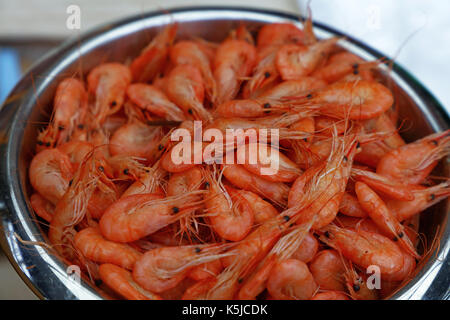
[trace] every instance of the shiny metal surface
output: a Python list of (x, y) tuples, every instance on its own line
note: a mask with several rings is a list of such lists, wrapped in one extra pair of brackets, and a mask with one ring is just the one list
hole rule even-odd
[[(244, 21), (253, 29), (265, 23), (276, 22), (287, 20), (298, 21), (298, 17), (283, 13), (231, 8), (186, 8), (171, 11), (171, 16), (161, 13), (151, 13), (131, 18), (96, 30), (74, 41), (65, 44), (44, 58), (21, 80), (0, 112), (0, 206), (2, 230), (0, 234), (0, 241), (14, 267), (26, 283), (42, 299), (101, 299), (107, 296), (93, 287), (84, 279), (79, 283), (66, 274), (67, 264), (41, 247), (21, 243), (20, 239), (25, 241), (48, 242), (42, 227), (38, 224), (29, 204), (30, 187), (27, 181), (27, 169), (32, 156), (39, 121), (46, 121), (45, 111), (49, 111), (56, 84), (64, 77), (86, 72), (103, 61), (123, 61), (134, 56), (161, 27), (174, 20), (180, 23), (179, 38), (195, 35), (210, 40), (222, 40), (231, 28)], [(449, 206), (447, 202), (434, 207), (421, 217), (421, 231), (428, 236), (427, 242), (431, 243), (436, 233), (441, 245), (421, 264), (416, 276), (391, 298), (396, 299), (444, 299), (449, 297), (450, 272), (449, 243), (450, 227), (447, 216)], [(440, 105), (419, 82), (398, 66), (394, 66), (390, 81), (384, 74), (380, 75), (391, 88), (400, 106), (400, 117), (412, 122), (411, 129), (403, 134), (407, 140), (417, 139), (432, 132), (449, 128), (449, 116)], [(367, 59), (377, 59), (381, 54), (348, 37), (340, 43), (343, 47)], [(329, 37), (337, 34), (333, 30), (322, 25), (314, 25), (318, 37)], [(440, 165), (438, 174), (448, 176), (449, 162)]]

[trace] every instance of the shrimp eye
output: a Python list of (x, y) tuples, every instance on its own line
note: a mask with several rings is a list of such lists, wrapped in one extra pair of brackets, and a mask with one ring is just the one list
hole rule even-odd
[(84, 129), (84, 124), (78, 124), (77, 128), (81, 130)]
[(430, 201), (433, 201), (435, 198), (435, 194), (430, 194)]
[(112, 101), (110, 105), (112, 106), (110, 107), (113, 107), (117, 105), (117, 102), (116, 101)]
[(265, 72), (264, 76), (266, 77), (264, 78), (269, 78), (271, 76), (270, 72)]
[(96, 279), (94, 282), (96, 286), (99, 286), (103, 284), (103, 281), (100, 279)]
[(179, 208), (177, 207), (173, 207), (172, 210), (174, 214), (175, 212), (175, 214), (179, 212)]
[(438, 146), (439, 142), (436, 140), (431, 140), (431, 143), (436, 146)]
[(359, 68), (359, 64), (357, 63), (356, 63), (352, 65), (353, 70), (354, 69), (358, 69)]
[(398, 240), (397, 236), (396, 238), (395, 236), (393, 239), (394, 242), (397, 242)]
[(283, 218), (286, 222), (290, 220), (290, 217), (287, 215), (286, 214)]
[(398, 235), (399, 238), (403, 238), (404, 235), (403, 232), (400, 232)]
[(330, 238), (330, 234), (327, 230), (324, 234), (326, 238)]
[(354, 69), (353, 72), (354, 75), (358, 75), (359, 73), (358, 69)]
[(192, 115), (193, 113), (192, 109), (188, 109), (188, 113)]
[(201, 252), (201, 248), (197, 247), (196, 246), (195, 251), (196, 253), (200, 253)]
[(359, 141), (358, 140), (356, 147), (358, 150), (361, 146), (361, 145)]
[(99, 166), (98, 169), (102, 172), (104, 172), (104, 167), (103, 166)]
[(205, 188), (209, 188), (210, 185), (209, 182), (205, 182)]
[(164, 148), (163, 145), (160, 144), (158, 147), (158, 151), (159, 149), (160, 151)]
[(343, 157), (343, 158), (346, 163), (348, 161), (348, 157), (346, 156)]
[(51, 145), (50, 141), (49, 143), (48, 141), (46, 144), (47, 147), (50, 147)]
[(305, 143), (306, 142), (309, 140), (306, 138), (303, 139)]
[(72, 178), (69, 182), (69, 186), (71, 186), (73, 182), (73, 180)]
[(353, 285), (353, 289), (356, 293), (357, 292), (360, 290), (360, 286), (356, 284)]
[(263, 106), (263, 108), (270, 108), (271, 107), (270, 103), (265, 103)]
[(127, 168), (123, 170), (123, 173), (126, 175), (130, 174), (129, 173), (129, 169)]
[(312, 94), (308, 94), (306, 97), (307, 99), (311, 99), (313, 97)]
[(39, 140), (38, 139), (37, 144), (42, 146), (43, 144), (43, 142)]
[(62, 125), (58, 126), (58, 130), (62, 131), (63, 129), (64, 131), (64, 127), (65, 126)]
[(242, 277), (241, 279), (240, 277), (238, 280), (238, 283), (242, 283), (243, 281)]

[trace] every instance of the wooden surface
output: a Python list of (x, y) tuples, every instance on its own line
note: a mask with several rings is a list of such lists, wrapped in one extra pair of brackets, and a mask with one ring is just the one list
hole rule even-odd
[[(296, 0), (192, 0), (188, 1), (184, 0), (68, 0), (0, 0), (0, 38), (14, 40), (39, 38), (40, 39), (53, 39), (64, 38), (90, 29), (95, 26), (129, 16), (155, 10), (169, 10), (174, 7), (187, 6), (219, 6), (223, 5), (234, 6), (244, 6), (298, 12)], [(69, 30), (66, 26), (66, 21), (69, 16), (66, 12), (69, 5), (79, 5), (81, 13), (81, 30)]]

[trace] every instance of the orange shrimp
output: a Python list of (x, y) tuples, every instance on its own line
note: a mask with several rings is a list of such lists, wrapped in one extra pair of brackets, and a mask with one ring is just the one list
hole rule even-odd
[(72, 164), (74, 169), (77, 169), (79, 165), (86, 156), (92, 151), (94, 147), (91, 143), (84, 141), (79, 141), (73, 140), (58, 146), (59, 150), (68, 155)]
[(381, 275), (391, 275), (397, 273), (403, 266), (404, 260), (402, 252), (395, 242), (384, 236), (379, 234), (360, 230), (357, 231), (338, 227), (330, 224), (320, 230), (324, 233), (320, 236), (320, 240), (340, 252), (346, 258), (365, 269), (371, 265), (377, 265), (380, 269)]
[(183, 112), (178, 106), (171, 102), (164, 92), (154, 86), (142, 83), (135, 83), (128, 86), (127, 91), (127, 95), (129, 99), (141, 108), (148, 111), (153, 114), (168, 120), (181, 121), (185, 120), (185, 116)]
[(419, 184), (427, 177), (437, 164), (440, 159), (446, 156), (450, 153), (450, 130), (436, 133), (409, 144), (407, 144), (391, 151), (381, 158), (377, 166), (377, 173), (395, 181), (400, 181), (406, 184)]
[(142, 288), (137, 284), (133, 280), (130, 272), (120, 267), (113, 264), (102, 264), (99, 268), (99, 274), (102, 281), (109, 287), (116, 292), (121, 296), (129, 300), (162, 300), (162, 298), (157, 295)]
[(329, 83), (332, 83), (341, 79), (349, 74), (360, 75), (362, 79), (367, 80), (373, 80), (373, 77), (369, 68), (364, 68), (364, 60), (358, 56), (352, 53), (348, 52), (340, 52), (331, 56), (326, 65), (318, 69), (312, 73), (312, 76), (316, 78), (321, 79)]
[(175, 38), (178, 27), (177, 23), (172, 23), (164, 28), (161, 32), (157, 34), (149, 44), (141, 51), (140, 55), (133, 60), (130, 67), (134, 82), (147, 82), (153, 79), (164, 67), (165, 63), (166, 63), (170, 48)]
[(215, 105), (219, 105), (227, 101), (235, 98), (239, 91), (243, 76), (244, 77), (249, 76), (256, 62), (256, 51), (255, 47), (245, 41), (239, 40), (226, 40), (220, 44), (215, 55), (213, 65), (213, 74), (216, 82), (217, 90), (217, 99), (214, 101)]
[(245, 169), (254, 174), (260, 176), (264, 179), (275, 182), (293, 182), (301, 173), (301, 171), (295, 163), (277, 149), (274, 148), (266, 144), (260, 143), (250, 143), (238, 147), (236, 154), (238, 163), (242, 164)]
[(307, 106), (318, 106), (321, 114), (338, 119), (365, 120), (378, 117), (392, 106), (393, 102), (393, 97), (391, 91), (383, 85), (373, 81), (360, 80), (356, 81), (340, 81), (321, 89), (316, 90), (297, 100), (292, 97), (288, 102), (295, 107), (288, 107), (295, 111), (297, 109), (302, 110)]
[(346, 270), (344, 274), (347, 289), (352, 299), (357, 300), (378, 300), (378, 292), (374, 289), (370, 289), (367, 285), (367, 278), (362, 272), (360, 273), (355, 270), (351, 262), (346, 264)]
[(294, 183), (289, 193), (288, 207), (292, 207), (304, 201), (310, 204), (300, 213), (297, 223), (301, 223), (308, 222), (315, 218), (313, 229), (319, 229), (333, 221), (337, 214), (350, 174), (354, 156), (356, 149), (356, 139), (346, 139), (335, 145), (326, 162), (322, 162), (304, 172)]
[(53, 205), (47, 200), (37, 193), (35, 193), (31, 195), (30, 200), (30, 204), (34, 211), (35, 211), (36, 215), (48, 222), (51, 222), (53, 215), (54, 209), (54, 205)]
[(316, 255), (309, 265), (310, 270), (316, 282), (320, 287), (320, 289), (328, 290), (343, 291), (345, 290), (344, 275), (345, 267), (342, 261), (342, 258), (337, 251), (333, 250), (322, 250)]
[(108, 116), (117, 112), (122, 106), (125, 100), (126, 90), (132, 79), (131, 73), (128, 67), (119, 63), (106, 63), (98, 66), (91, 70), (87, 77), (89, 93), (90, 92), (95, 95), (95, 104), (91, 111), (94, 118), (94, 125), (95, 127), (103, 123)]
[(227, 180), (237, 187), (249, 191), (253, 192), (278, 205), (283, 206), (286, 204), (289, 191), (289, 187), (281, 182), (275, 182), (266, 180), (257, 175), (253, 174), (245, 169), (243, 166), (236, 164), (227, 164), (223, 166), (223, 174)]
[(128, 242), (135, 241), (153, 233), (189, 214), (192, 209), (198, 207), (198, 202), (190, 202), (193, 196), (197, 196), (204, 192), (200, 191), (195, 191), (179, 196), (169, 197), (165, 198), (159, 194), (136, 194), (120, 198), (110, 206), (102, 216), (100, 222), (99, 226), (103, 236), (109, 240), (120, 242)]
[(84, 84), (79, 80), (72, 78), (67, 78), (60, 82), (56, 90), (54, 101), (54, 105), (52, 117), (48, 127), (39, 133), (37, 139), (37, 146), (36, 151), (38, 152), (46, 148), (52, 148), (63, 143), (68, 141), (79, 126), (84, 126), (85, 119), (88, 109), (88, 96)]
[(403, 221), (413, 217), (421, 212), (446, 198), (450, 196), (450, 188), (448, 182), (445, 182), (428, 188), (421, 186), (411, 186), (414, 196), (414, 200), (410, 201), (403, 201), (390, 199), (386, 200), (386, 205), (390, 211), (394, 214), (398, 221)]
[(216, 85), (214, 77), (212, 72), (211, 63), (207, 54), (197, 42), (193, 41), (180, 41), (171, 48), (170, 53), (170, 57), (173, 64), (176, 65), (188, 64), (197, 67), (200, 71), (202, 75), (204, 82), (206, 94), (210, 101), (215, 101), (216, 95)]
[(293, 259), (287, 259), (275, 265), (271, 272), (267, 282), (267, 290), (274, 299), (283, 300), (306, 300), (311, 298), (316, 292), (318, 288), (310, 271), (305, 263), (299, 260)]
[(143, 255), (128, 245), (105, 240), (97, 228), (88, 227), (77, 233), (74, 238), (74, 244), (76, 249), (78, 250), (87, 258), (98, 263), (109, 263), (117, 265), (128, 270), (132, 270), (135, 262)]
[(122, 156), (131, 156), (146, 159), (149, 163), (153, 163), (158, 155), (158, 150), (160, 145), (160, 141), (163, 137), (163, 133), (161, 127), (157, 127), (149, 126), (139, 121), (135, 120), (136, 121), (131, 121), (117, 129), (111, 138), (109, 148), (111, 155), (115, 156), (119, 155)]
[(276, 58), (276, 66), (283, 80), (293, 80), (302, 78), (302, 77), (310, 75), (324, 60), (328, 53), (332, 50), (339, 39), (337, 38), (332, 38), (330, 39), (324, 40), (308, 46), (292, 44), (288, 44), (284, 45), (278, 50)]
[(208, 245), (195, 245), (171, 247), (166, 247), (154, 249), (147, 252), (137, 261), (133, 270), (133, 278), (137, 283), (147, 290), (158, 293), (162, 292), (175, 287), (184, 279), (192, 268), (201, 264), (219, 259), (227, 255), (223, 251), (226, 246), (222, 245)]
[(254, 223), (258, 225), (278, 215), (277, 209), (271, 204), (263, 199), (255, 193), (248, 191), (242, 190), (238, 190), (238, 193), (244, 197), (247, 201), (252, 209), (254, 216)]
[(345, 192), (342, 198), (339, 209), (339, 212), (347, 216), (359, 218), (362, 218), (367, 217), (367, 214), (363, 209), (360, 204), (357, 198), (353, 195), (347, 192)]
[(197, 282), (186, 290), (182, 297), (182, 300), (199, 300), (204, 298), (206, 293), (213, 288), (217, 281), (215, 278), (211, 277), (199, 281)]
[(307, 233), (298, 249), (292, 254), (292, 258), (295, 259), (308, 263), (314, 258), (317, 252), (319, 247), (319, 243), (317, 239), (310, 233)]
[(223, 265), (221, 261), (222, 260), (215, 260), (208, 262), (192, 268), (190, 272), (188, 273), (188, 277), (197, 281), (203, 280), (209, 278), (217, 276), (223, 269)]
[(29, 169), (29, 176), (31, 184), (36, 191), (47, 200), (56, 205), (57, 203), (63, 196), (69, 187), (70, 182), (73, 176), (73, 168), (69, 157), (65, 154), (57, 149), (47, 149), (40, 152), (33, 157)]
[(127, 189), (120, 197), (125, 197), (131, 195), (137, 194), (154, 193), (163, 195), (165, 194), (164, 190), (165, 186), (164, 183), (164, 179), (167, 174), (165, 170), (161, 168), (159, 160), (152, 167), (147, 169), (149, 171), (142, 174), (137, 181), (136, 181), (130, 186)]
[(95, 153), (91, 153), (83, 162), (79, 167), (74, 176), (72, 183), (63, 196), (56, 205), (53, 217), (49, 229), (48, 236), (50, 241), (61, 256), (71, 261), (76, 261), (78, 260), (76, 251), (73, 246), (73, 238), (76, 233), (75, 226), (82, 221), (86, 214), (89, 201), (100, 179), (108, 179), (105, 175), (105, 166), (104, 161), (95, 157)]
[(245, 198), (238, 193), (236, 189), (229, 187), (223, 187), (220, 175), (217, 180), (208, 172), (206, 175), (207, 188), (208, 192), (206, 196), (205, 203), (208, 218), (214, 231), (224, 239), (232, 241), (240, 241), (248, 234), (253, 224), (254, 218), (252, 209), (246, 198)]
[(304, 31), (300, 29), (292, 23), (273, 23), (262, 26), (258, 33), (257, 41), (258, 51), (265, 47), (279, 45), (287, 43), (302, 43), (305, 36)]
[(167, 94), (170, 99), (186, 113), (192, 116), (196, 119), (207, 121), (211, 121), (212, 117), (208, 110), (206, 110), (203, 104), (204, 98), (204, 81), (198, 68), (191, 65), (178, 65), (169, 73), (167, 81)]

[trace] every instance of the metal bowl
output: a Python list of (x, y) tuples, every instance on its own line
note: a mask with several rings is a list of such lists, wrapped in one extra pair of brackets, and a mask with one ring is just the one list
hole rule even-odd
[[(84, 74), (99, 63), (107, 61), (124, 61), (135, 56), (161, 27), (175, 20), (180, 23), (179, 38), (186, 38), (193, 35), (215, 41), (222, 40), (232, 28), (244, 22), (253, 30), (263, 24), (288, 20), (297, 23), (302, 19), (286, 13), (240, 8), (184, 8), (172, 10), (170, 14), (155, 12), (141, 15), (99, 28), (63, 45), (46, 56), (27, 73), (15, 88), (0, 112), (0, 207), (2, 227), (0, 237), (3, 248), (17, 272), (38, 297), (46, 299), (101, 299), (107, 296), (83, 278), (79, 281), (74, 277), (67, 274), (67, 265), (60, 259), (39, 246), (26, 244), (22, 241), (49, 242), (29, 204), (30, 186), (27, 177), (27, 171), (34, 149), (39, 122), (47, 120), (42, 111), (50, 111), (56, 85), (62, 78), (80, 73)], [(450, 272), (449, 242), (450, 226), (447, 218), (448, 202), (442, 202), (421, 216), (421, 230), (427, 237), (430, 244), (436, 234), (440, 244), (419, 267), (416, 276), (390, 297), (394, 299), (445, 299), (449, 297)], [(406, 140), (414, 140), (433, 132), (449, 129), (449, 115), (434, 97), (414, 78), (399, 66), (395, 64), (389, 78), (386, 70), (381, 75), (394, 93), (400, 109), (400, 117), (412, 122), (411, 128), (403, 134)], [(347, 36), (340, 43), (344, 48), (370, 61), (381, 57), (380, 53)], [(319, 37), (324, 38), (343, 34), (323, 25), (315, 24), (314, 30)], [(441, 162), (437, 174), (448, 176), (449, 162)]]

